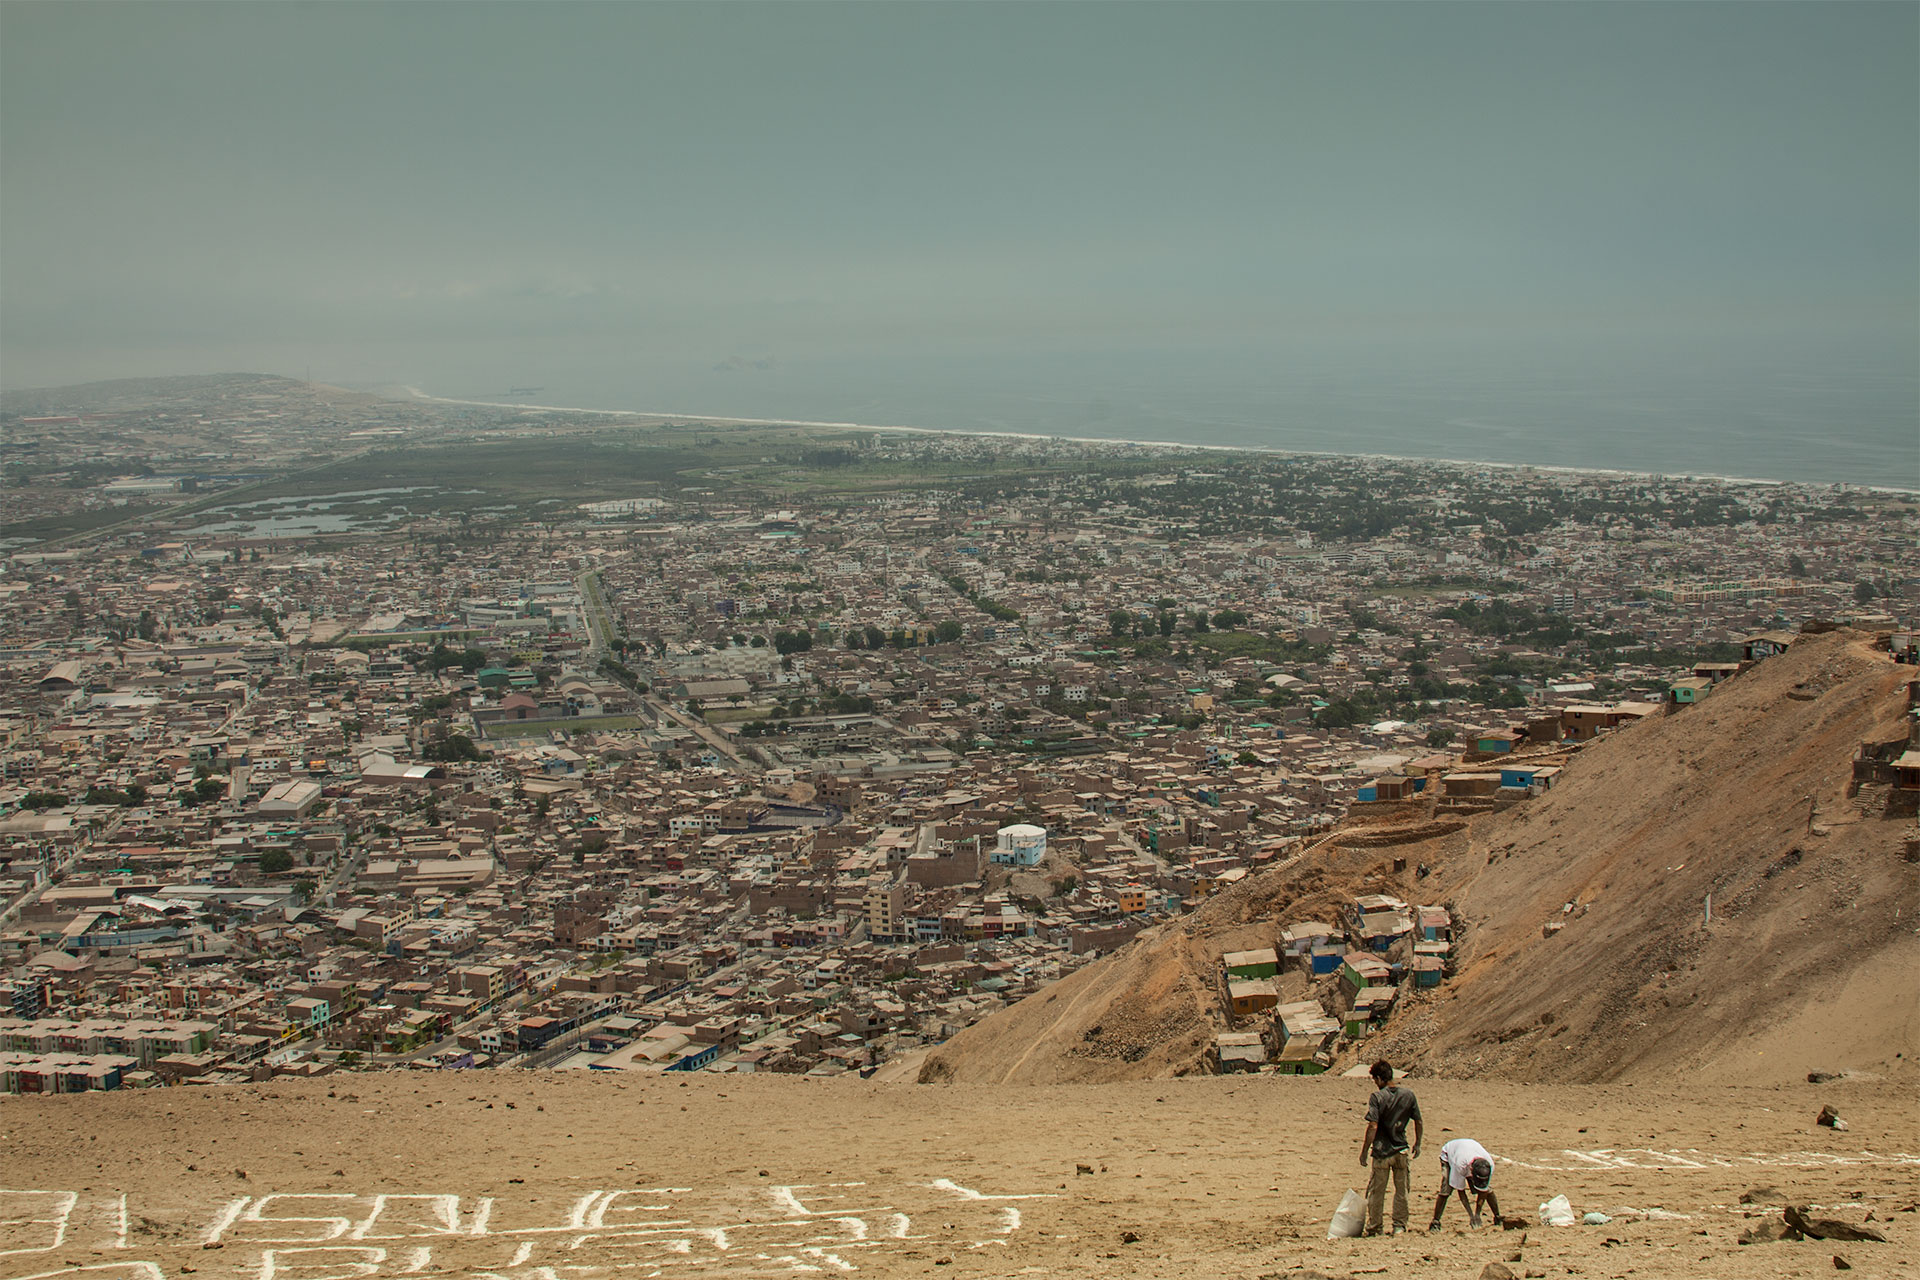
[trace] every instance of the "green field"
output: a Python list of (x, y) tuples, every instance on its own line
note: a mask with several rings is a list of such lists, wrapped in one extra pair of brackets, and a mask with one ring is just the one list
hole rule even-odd
[(675, 497), (690, 489), (732, 496), (756, 491), (770, 497), (875, 492), (952, 482), (1082, 470), (1084, 462), (1016, 465), (994, 459), (878, 459), (850, 446), (861, 433), (802, 427), (618, 426), (567, 435), (383, 448), (245, 488), (246, 501), (416, 486), (416, 492), (355, 503), (357, 508), (403, 507), (414, 514), (501, 514), (497, 508), (512, 506), (522, 515), (571, 516), (580, 503), (636, 496)]
[(949, 456), (916, 451), (916, 457), (885, 456), (911, 438), (863, 429), (684, 423), (649, 425), (622, 419), (593, 424), (557, 420), (549, 427), (485, 427), (485, 434), (440, 435), (430, 442), (383, 444), (335, 461), (306, 457), (278, 475), (165, 505), (126, 506), (19, 522), (0, 528), (0, 535), (56, 543), (85, 539), (107, 529), (148, 527), (148, 536), (173, 536), (200, 523), (264, 521), (276, 514), (271, 504), (293, 499), (328, 499), (324, 515), (338, 526), (321, 533), (264, 534), (294, 542), (317, 536), (338, 539), (382, 538), (417, 517), (479, 524), (502, 521), (572, 521), (582, 504), (618, 498), (654, 497), (683, 502), (796, 501), (842, 498), (855, 503), (872, 494), (940, 487), (991, 494), (1039, 477), (1094, 471), (1118, 479), (1165, 465), (1164, 459), (1063, 457), (1011, 459), (983, 440)]
[(548, 736), (555, 728), (569, 734), (582, 732), (627, 731), (645, 728), (647, 723), (639, 715), (614, 715), (597, 717), (585, 716), (533, 721), (504, 721), (483, 725), (484, 736), (490, 740), (508, 740)]
[(0, 524), (0, 538), (44, 540), (60, 539), (138, 520), (165, 509), (159, 506), (130, 504), (77, 511)]
[(691, 449), (606, 443), (576, 437), (378, 449), (280, 481), (259, 485), (247, 495), (252, 499), (411, 486), (436, 487), (440, 492), (405, 494), (395, 503), (416, 510), (428, 505), (445, 513), (511, 502), (524, 506), (552, 498), (569, 507), (576, 503), (635, 494), (636, 490), (676, 483), (682, 472), (712, 464), (706, 456)]

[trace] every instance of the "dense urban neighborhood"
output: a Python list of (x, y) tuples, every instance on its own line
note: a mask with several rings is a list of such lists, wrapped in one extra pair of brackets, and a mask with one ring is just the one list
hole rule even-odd
[[(1879, 630), (1907, 658), (1920, 588), (1920, 504), (1903, 492), (1020, 438), (730, 427), (365, 396), (276, 379), (203, 379), (7, 399), (0, 535), (0, 1089), (56, 1092), (394, 1067), (880, 1073), (1257, 871), (1312, 856), (1328, 828), (1367, 806), (1424, 803), (1434, 821), (1528, 803), (1596, 736), (1645, 717), (1678, 714), (1826, 622)], [(1227, 957), (1216, 1067), (1316, 1071), (1410, 995), (1446, 980), (1452, 924), (1444, 905), (1372, 896), (1333, 921), (1275, 920), (1275, 947)], [(1276, 980), (1289, 967), (1320, 983), (1304, 1001)]]

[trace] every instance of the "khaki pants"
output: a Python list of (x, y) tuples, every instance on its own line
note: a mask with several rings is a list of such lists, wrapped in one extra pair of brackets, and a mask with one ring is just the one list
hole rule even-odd
[(1368, 1186), (1365, 1234), (1378, 1234), (1382, 1231), (1384, 1202), (1389, 1174), (1394, 1182), (1393, 1225), (1396, 1229), (1406, 1229), (1409, 1219), (1410, 1155), (1403, 1151), (1389, 1157), (1373, 1156)]

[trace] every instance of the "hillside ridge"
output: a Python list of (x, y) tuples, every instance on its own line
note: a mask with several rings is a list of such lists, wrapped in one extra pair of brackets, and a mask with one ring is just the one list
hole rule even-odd
[[(1912, 1076), (1920, 1049), (1920, 991), (1888, 978), (1920, 969), (1920, 889), (1903, 854), (1912, 819), (1888, 814), (1885, 785), (1855, 789), (1852, 763), (1862, 744), (1904, 736), (1913, 668), (1896, 664), (1862, 632), (1805, 635), (1786, 653), (1755, 665), (1696, 706), (1616, 730), (1576, 751), (1552, 790), (1508, 809), (1462, 819), (1402, 812), (1360, 813), (1304, 854), (1238, 885), (1058, 983), (960, 1033), (927, 1059), (921, 1080), (1035, 1084), (1203, 1073), (1214, 1034), (1234, 1026), (1216, 978), (1221, 954), (1274, 945), (1287, 922), (1336, 919), (1356, 893), (1387, 893), (1453, 910), (1457, 936), (1453, 978), (1434, 991), (1405, 990), (1384, 1029), (1345, 1048), (1335, 1067), (1381, 1052), (1431, 1074), (1528, 1080), (1596, 1081), (1715, 1068), (1756, 1083), (1778, 1083), (1817, 1068)], [(1299, 973), (1283, 975), (1281, 1001), (1309, 998), (1316, 985)]]

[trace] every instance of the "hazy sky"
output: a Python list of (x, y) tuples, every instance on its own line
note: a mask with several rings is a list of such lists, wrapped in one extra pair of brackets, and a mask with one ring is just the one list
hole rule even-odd
[(350, 381), (458, 379), (507, 365), (536, 371), (559, 351), (710, 366), (731, 356), (786, 361), (892, 352), (1101, 351), (1347, 338), (1413, 349), (1478, 333), (1583, 342), (1675, 332), (1843, 344), (1857, 336), (1912, 346), (1920, 332), (1920, 5), (1888, 4), (319, 4), (9, 3), (0, 13), (0, 370), (10, 387), (119, 375), (249, 369)]

